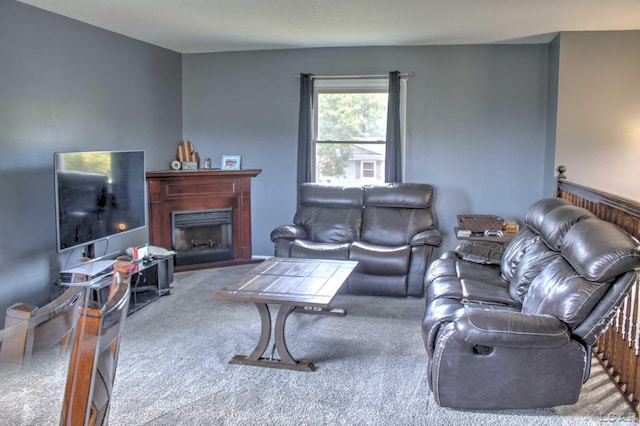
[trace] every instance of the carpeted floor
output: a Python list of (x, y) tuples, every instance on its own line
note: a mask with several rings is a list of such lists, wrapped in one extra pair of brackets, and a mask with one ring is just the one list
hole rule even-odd
[(302, 372), (227, 364), (232, 355), (250, 353), (257, 342), (260, 325), (258, 313), (254, 305), (212, 300), (213, 293), (251, 265), (176, 274), (171, 295), (162, 298), (128, 318), (122, 343), (110, 420), (111, 425), (253, 425), (257, 424), (276, 425), (457, 425), (476, 424), (517, 425), (636, 424), (633, 414), (598, 364), (594, 363), (592, 377), (584, 386), (579, 402), (574, 405), (550, 409), (491, 412), (464, 411), (440, 408), (435, 403), (426, 383), (426, 357), (420, 335), (420, 324), (424, 310), (424, 300), (338, 295), (334, 305), (347, 309), (345, 318), (292, 313), (287, 322), (287, 342), (294, 357), (313, 361), (318, 369), (314, 372)]
[[(227, 364), (234, 354), (249, 354), (256, 346), (260, 327), (259, 315), (254, 305), (213, 300), (213, 293), (253, 266), (249, 265), (174, 274), (173, 291), (127, 318), (123, 335), (109, 421), (112, 426), (161, 425), (491, 425), (561, 425), (636, 424), (635, 417), (597, 362), (593, 363), (592, 378), (585, 384), (578, 404), (549, 409), (488, 412), (445, 409), (435, 404), (426, 380), (426, 356), (420, 336), (420, 325), (424, 309), (424, 300), (338, 295), (334, 304), (347, 310), (345, 318), (292, 313), (287, 322), (286, 340), (294, 357), (313, 361), (318, 368), (314, 373)], [(24, 375), (0, 376), (0, 425), (53, 425), (58, 423), (64, 383), (64, 367), (55, 371), (48, 362), (39, 364), (38, 385)]]

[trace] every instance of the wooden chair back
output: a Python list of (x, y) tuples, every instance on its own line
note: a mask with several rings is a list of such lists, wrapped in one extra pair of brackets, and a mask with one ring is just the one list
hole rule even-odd
[(40, 308), (22, 303), (14, 304), (7, 309), (5, 320), (5, 327), (0, 345), (0, 363), (10, 362), (19, 364), (30, 358), (32, 353), (52, 347), (60, 342), (65, 349), (71, 340), (78, 316), (78, 307), (83, 301), (83, 289), (75, 287), (70, 288), (52, 302)]
[(120, 336), (128, 310), (130, 294), (130, 283), (131, 263), (117, 260), (114, 266), (113, 278), (107, 302), (101, 307), (80, 307), (78, 323), (69, 365), (62, 412), (60, 421), (60, 425), (104, 425), (108, 423), (108, 414), (118, 359)]

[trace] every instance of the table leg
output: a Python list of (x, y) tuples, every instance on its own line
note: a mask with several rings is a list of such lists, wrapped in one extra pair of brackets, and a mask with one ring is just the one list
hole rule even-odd
[(257, 361), (260, 360), (267, 349), (269, 342), (271, 338), (271, 317), (269, 309), (267, 304), (263, 304), (255, 303), (256, 306), (259, 312), (261, 320), (261, 332), (259, 340), (257, 345), (253, 352), (247, 358), (253, 361)]
[(282, 305), (279, 309), (275, 325), (275, 343), (277, 351), (281, 358), (281, 362), (291, 365), (294, 365), (298, 363), (290, 354), (286, 345), (285, 332), (285, 323), (288, 316), (293, 310), (295, 306), (287, 305)]
[(235, 355), (229, 363), (234, 364), (248, 365), (304, 371), (315, 371), (315, 366), (312, 362), (300, 360), (295, 360), (288, 350), (285, 337), (285, 328), (286, 320), (290, 313), (294, 310), (295, 306), (291, 305), (280, 305), (274, 327), (275, 346), (281, 359), (265, 358), (264, 355), (271, 339), (271, 315), (267, 304), (255, 303), (260, 315), (261, 321), (261, 334), (257, 345), (253, 352), (249, 356), (243, 355)]

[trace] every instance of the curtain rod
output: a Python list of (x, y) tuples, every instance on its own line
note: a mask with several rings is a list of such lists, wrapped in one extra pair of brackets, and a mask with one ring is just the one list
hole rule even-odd
[[(373, 79), (388, 78), (388, 74), (381, 74), (377, 75), (312, 75), (312, 79)], [(412, 72), (407, 73), (400, 73), (400, 78), (410, 78), (416, 75)], [(296, 78), (300, 78), (300, 74), (296, 74)]]

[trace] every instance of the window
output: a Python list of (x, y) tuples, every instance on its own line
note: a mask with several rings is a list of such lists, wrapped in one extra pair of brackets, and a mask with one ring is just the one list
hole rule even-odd
[(361, 178), (365, 179), (368, 178), (376, 178), (376, 163), (373, 161), (363, 161), (361, 164), (362, 168), (361, 169)]
[(329, 183), (354, 184), (384, 181), (388, 90), (388, 81), (385, 77), (374, 79), (319, 79), (315, 81), (314, 88), (315, 121), (314, 125), (315, 135), (311, 152), (315, 157), (311, 163), (315, 165), (315, 182)]

